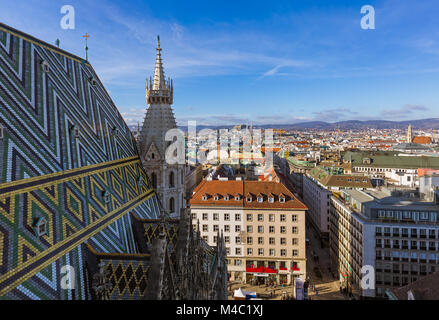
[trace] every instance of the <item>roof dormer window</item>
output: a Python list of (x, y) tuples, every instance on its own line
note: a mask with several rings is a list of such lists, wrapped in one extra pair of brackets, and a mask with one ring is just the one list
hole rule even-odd
[(70, 128), (73, 133), (73, 134), (75, 138), (79, 138), (79, 127), (77, 125), (73, 124)]
[(206, 192), (202, 197), (203, 202), (204, 201), (207, 201), (209, 196), (208, 195)]
[(281, 203), (285, 203), (285, 196), (282, 194), (280, 194), (279, 199), (280, 204)]
[(44, 59), (41, 63), (42, 70), (46, 73), (48, 73), (50, 68), (49, 67), (49, 63), (45, 60)]
[(257, 199), (258, 202), (261, 203), (263, 202), (263, 195), (262, 194), (258, 194)]
[(139, 176), (138, 180), (138, 184), (141, 189), (144, 185), (144, 178), (143, 176)]
[(93, 77), (89, 77), (89, 80), (92, 86), (95, 87), (97, 84), (97, 80)]
[(240, 196), (241, 195), (237, 194), (235, 196), (235, 201), (239, 201), (240, 200)]
[(33, 227), (35, 235), (36, 235), (39, 237), (46, 235), (48, 235), (48, 229), (47, 222), (46, 218), (42, 217), (35, 219), (35, 221)]
[(103, 198), (105, 203), (108, 204), (110, 201), (110, 192), (108, 191), (103, 191)]
[(251, 201), (252, 203), (252, 195), (250, 194), (248, 194), (246, 198), (246, 201), (250, 203)]
[(269, 196), (268, 199), (269, 203), (274, 203), (274, 197), (273, 196)]
[(219, 200), (219, 194), (215, 194), (214, 196), (214, 200), (217, 201)]
[(227, 201), (231, 200), (230, 199), (230, 195), (228, 194), (227, 194), (224, 196), (224, 200)]

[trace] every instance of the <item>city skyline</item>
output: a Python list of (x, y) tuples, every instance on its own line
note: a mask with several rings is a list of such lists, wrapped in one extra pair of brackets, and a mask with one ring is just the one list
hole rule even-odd
[[(101, 1), (83, 4), (73, 0), (70, 4), (75, 8), (75, 30), (63, 30), (60, 26), (61, 15), (59, 6), (45, 0), (37, 7), (18, 1), (16, 13), (0, 10), (0, 21), (53, 44), (59, 38), (61, 48), (85, 57), (83, 34), (89, 32), (89, 58), (128, 124), (133, 125), (142, 120), (146, 111), (145, 80), (153, 71), (156, 35), (161, 35), (166, 76), (175, 78), (175, 102), (173, 106), (179, 126), (185, 125), (188, 120), (196, 120), (200, 125), (249, 123), (260, 124), (287, 124), (319, 120), (331, 122), (354, 119), (361, 120), (379, 119), (394, 120), (422, 119), (439, 117), (434, 87), (439, 77), (438, 59), (439, 47), (435, 37), (439, 30), (434, 14), (437, 3), (426, 1), (414, 7), (407, 1), (340, 1), (330, 5), (322, 1), (306, 4), (302, 0), (292, 3), (278, 2), (269, 6), (262, 2), (234, 4), (233, 8), (214, 3), (191, 2), (183, 12), (181, 5), (168, 0), (159, 4), (136, 1), (126, 4), (116, 1)], [(376, 30), (363, 30), (360, 25), (361, 7), (366, 4), (374, 5)], [(46, 25), (40, 25), (41, 17), (45, 17)]]

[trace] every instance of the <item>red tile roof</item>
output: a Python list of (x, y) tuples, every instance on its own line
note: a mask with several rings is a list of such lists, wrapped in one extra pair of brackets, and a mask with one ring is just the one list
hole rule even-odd
[(432, 142), (431, 137), (423, 136), (415, 136), (413, 139), (413, 143), (422, 144), (431, 144)]
[[(214, 180), (210, 181), (204, 180), (195, 188), (193, 196), (190, 201), (190, 205), (209, 206), (236, 207), (270, 209), (272, 208), (279, 209), (307, 210), (308, 208), (285, 187), (282, 183), (273, 181), (238, 181), (234, 180), (222, 181)], [(237, 201), (234, 197), (227, 201), (222, 197), (228, 193), (244, 195), (252, 194), (253, 198), (251, 202), (247, 202), (247, 197), (242, 197)], [(214, 200), (212, 196), (217, 193), (222, 195), (219, 200)], [(267, 200), (270, 194), (274, 195), (274, 201), (272, 204)], [(254, 196), (260, 194), (263, 196), (263, 202), (258, 202), (257, 196)], [(280, 203), (279, 199), (283, 194), (286, 198), (284, 203)], [(206, 200), (203, 200), (202, 197), (205, 193), (211, 196)]]

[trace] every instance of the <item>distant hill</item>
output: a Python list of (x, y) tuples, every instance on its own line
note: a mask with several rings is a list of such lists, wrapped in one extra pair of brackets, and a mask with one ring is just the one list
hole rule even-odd
[[(435, 129), (439, 130), (439, 118), (431, 118), (427, 119), (399, 121), (375, 120), (366, 120), (368, 121), (353, 120), (341, 121), (332, 123), (321, 121), (314, 121), (289, 124), (278, 124), (254, 125), (253, 128), (272, 128), (295, 129), (302, 130), (307, 129), (330, 130), (334, 130), (338, 129), (343, 130), (354, 130), (377, 129), (406, 129), (410, 123), (414, 129)], [(207, 128), (214, 129), (230, 129), (234, 127), (230, 125), (216, 126), (205, 126), (201, 125), (196, 127), (198, 131)], [(179, 126), (179, 128), (185, 131), (187, 130), (187, 126)], [(136, 130), (138, 126), (129, 126), (132, 131)]]
[(281, 126), (282, 127), (294, 129), (321, 129), (331, 130), (333, 129), (348, 130), (377, 129), (406, 129), (410, 123), (414, 129), (439, 129), (439, 118), (431, 118), (427, 119), (404, 121), (371, 120), (364, 121), (356, 120), (350, 120), (337, 122), (333, 123), (323, 122), (307, 122)]

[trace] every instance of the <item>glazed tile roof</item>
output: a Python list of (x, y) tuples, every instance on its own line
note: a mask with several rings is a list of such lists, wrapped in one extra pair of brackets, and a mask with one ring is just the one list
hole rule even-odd
[[(234, 180), (222, 181), (214, 180), (210, 181), (204, 180), (195, 188), (193, 196), (190, 202), (191, 205), (206, 206), (237, 207), (245, 208), (276, 209), (286, 209), (307, 210), (307, 207), (289, 191), (285, 185), (279, 182), (271, 181), (238, 181)], [(227, 193), (232, 194), (240, 194), (241, 196), (238, 201), (233, 198), (225, 201), (224, 197)], [(274, 201), (272, 204), (267, 200), (270, 193), (274, 195)], [(283, 194), (286, 197), (285, 202), (281, 203), (278, 198)], [(257, 196), (260, 193), (263, 197), (263, 202), (258, 202)], [(251, 203), (247, 201), (247, 194), (253, 195)], [(219, 200), (214, 200), (213, 196), (217, 193), (220, 195)], [(206, 200), (201, 199), (205, 194), (210, 195)]]

